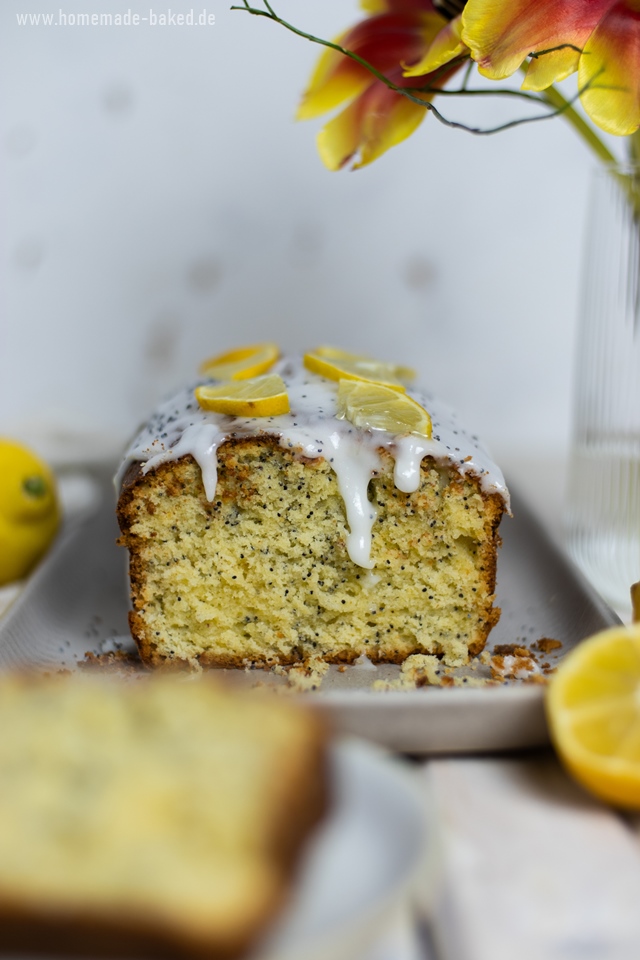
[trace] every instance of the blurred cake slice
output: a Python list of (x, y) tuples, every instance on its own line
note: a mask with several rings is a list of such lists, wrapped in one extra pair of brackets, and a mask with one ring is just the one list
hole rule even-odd
[(231, 958), (240, 955), (260, 934), (284, 903), (304, 840), (325, 806), (324, 736), (315, 718), (287, 702), (229, 690), (207, 678), (193, 680), (159, 674), (141, 680), (121, 682), (99, 676), (5, 677), (0, 680), (0, 890), (0, 946), (3, 951), (94, 956)]

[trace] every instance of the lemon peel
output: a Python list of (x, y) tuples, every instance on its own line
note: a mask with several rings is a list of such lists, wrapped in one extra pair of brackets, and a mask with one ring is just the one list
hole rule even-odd
[(614, 627), (583, 642), (566, 657), (552, 678), (547, 691), (546, 710), (552, 740), (565, 766), (580, 783), (601, 799), (621, 807), (640, 809), (640, 625)]
[(249, 346), (236, 348), (205, 360), (199, 368), (199, 372), (205, 376), (220, 380), (242, 380), (256, 377), (267, 372), (278, 359), (280, 354), (278, 346), (273, 343), (264, 343)]
[(432, 435), (432, 422), (429, 413), (411, 397), (379, 383), (344, 379), (339, 382), (337, 402), (338, 417), (347, 419), (358, 427), (375, 430), (382, 430), (395, 434), (416, 434), (430, 439)]
[(323, 358), (333, 360), (344, 360), (357, 361), (364, 370), (367, 366), (374, 365), (376, 369), (383, 369), (387, 371), (388, 375), (400, 381), (411, 382), (416, 379), (416, 372), (413, 368), (384, 361), (378, 361), (365, 355), (359, 355), (350, 353), (339, 348), (327, 345), (315, 348), (314, 353)]
[(53, 474), (45, 463), (28, 449), (12, 440), (0, 438), (0, 585), (21, 579), (26, 576), (47, 550), (57, 531), (60, 521), (60, 511)]
[(343, 379), (348, 379), (382, 384), (399, 393), (404, 393), (406, 389), (404, 384), (389, 372), (388, 365), (371, 361), (366, 361), (336, 358), (332, 359), (326, 358), (317, 353), (306, 353), (303, 358), (304, 365), (310, 371), (328, 379), (336, 381)]
[(204, 385), (195, 389), (195, 397), (203, 410), (235, 416), (262, 417), (273, 416), (289, 412), (289, 400), (285, 384), (279, 375), (270, 374), (262, 377), (232, 381), (218, 385)]

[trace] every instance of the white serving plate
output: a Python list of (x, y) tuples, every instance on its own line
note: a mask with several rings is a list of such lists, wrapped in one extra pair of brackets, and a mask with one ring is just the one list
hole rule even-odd
[[(101, 653), (110, 638), (127, 637), (126, 553), (115, 544), (118, 533), (114, 508), (115, 494), (104, 474), (84, 478), (85, 492), (75, 478), (76, 496), (67, 498), (80, 507), (68, 510), (66, 523), (53, 549), (0, 621), (0, 669), (37, 664), (48, 669), (76, 664), (89, 651)], [(393, 749), (416, 754), (500, 750), (541, 745), (548, 741), (543, 707), (544, 687), (519, 681), (488, 688), (424, 688), (413, 691), (372, 691), (373, 680), (394, 677), (400, 669), (392, 666), (348, 668), (344, 674), (332, 668), (319, 690), (306, 695), (326, 712), (336, 730), (361, 736)], [(513, 496), (514, 519), (504, 518), (501, 528), (503, 543), (498, 566), (498, 603), (502, 609), (501, 620), (492, 632), (488, 650), (500, 644), (530, 644), (544, 636), (562, 641), (562, 649), (544, 658), (552, 664), (588, 635), (620, 621), (550, 540), (517, 496)]]
[(305, 855), (292, 900), (280, 922), (250, 960), (355, 960), (383, 935), (397, 909), (428, 875), (430, 866), (426, 801), (408, 764), (388, 756), (379, 749), (357, 741), (342, 740), (333, 746), (330, 756), (330, 776), (333, 792), (333, 804), (329, 815)]

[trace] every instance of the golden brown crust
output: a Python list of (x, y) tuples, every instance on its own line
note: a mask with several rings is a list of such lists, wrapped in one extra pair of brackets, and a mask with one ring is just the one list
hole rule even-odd
[[(499, 525), (505, 510), (504, 500), (497, 494), (488, 494), (481, 492), (479, 482), (478, 487), (485, 503), (488, 518), (489, 534), (483, 549), (482, 555), (487, 587), (493, 602), (495, 598), (495, 592), (497, 573), (497, 561), (498, 551), (502, 541), (498, 531)], [(501, 611), (499, 607), (492, 606), (486, 611), (485, 620), (486, 629), (484, 637), (469, 645), (469, 654), (473, 657), (478, 656), (486, 645), (488, 635), (500, 619)]]
[[(314, 711), (312, 730), (302, 762), (281, 774), (280, 788), (282, 797), (280, 822), (274, 828), (271, 845), (272, 856), (280, 863), (285, 874), (295, 870), (299, 860), (302, 843), (312, 830), (325, 816), (331, 803), (330, 776), (328, 765), (328, 729), (324, 718)], [(297, 800), (293, 812), (289, 801), (293, 797)]]
[(254, 937), (247, 937), (243, 942), (225, 947), (220, 945), (212, 951), (211, 944), (175, 937), (151, 918), (147, 922), (129, 923), (120, 918), (69, 912), (65, 913), (34, 910), (19, 906), (0, 903), (0, 949), (5, 953), (108, 957), (152, 958), (157, 957), (175, 960), (179, 958), (199, 958), (213, 960), (232, 960), (243, 955)]
[[(202, 653), (196, 659), (202, 667), (224, 669), (243, 669), (248, 666), (269, 669), (275, 664), (286, 666), (292, 666), (306, 662), (303, 656), (281, 656), (277, 659), (249, 660), (245, 658)], [(129, 613), (129, 619), (132, 636), (137, 642), (138, 630), (141, 638), (139, 645), (143, 662), (154, 667), (167, 667), (167, 658), (155, 651), (152, 644), (147, 644), (144, 634), (145, 623), (133, 613)], [(353, 664), (361, 654), (354, 652), (344, 651), (336, 653), (329, 653), (322, 656), (322, 660), (330, 664)], [(403, 652), (378, 657), (373, 649), (367, 659), (374, 663), (389, 663), (402, 664), (406, 658)], [(176, 658), (170, 661), (177, 669), (189, 667), (189, 660)], [(146, 657), (142, 655), (141, 644), (148, 653)]]

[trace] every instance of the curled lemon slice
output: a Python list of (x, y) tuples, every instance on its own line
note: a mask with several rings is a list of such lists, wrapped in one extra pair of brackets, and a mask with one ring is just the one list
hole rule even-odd
[(585, 787), (604, 800), (619, 806), (640, 809), (640, 625), (629, 627), (615, 627), (598, 634), (582, 643), (566, 657), (551, 680), (546, 699), (547, 715), (552, 739), (562, 760), (568, 769)]
[(206, 360), (200, 365), (200, 373), (211, 378), (221, 380), (239, 380), (253, 378), (267, 372), (279, 357), (279, 350), (276, 344), (270, 343), (266, 343), (237, 348)]
[(268, 375), (261, 377), (239, 381), (232, 381), (219, 385), (204, 385), (196, 388), (195, 395), (200, 407), (204, 410), (236, 416), (261, 417), (273, 416), (289, 412), (289, 400), (284, 381), (277, 375)]
[(432, 424), (430, 415), (423, 407), (406, 394), (400, 394), (395, 390), (381, 384), (354, 380), (341, 380), (338, 389), (338, 417), (347, 419), (357, 426), (367, 429), (382, 430), (395, 434), (417, 434), (429, 439), (432, 435)]
[(405, 393), (405, 385), (390, 372), (390, 365), (373, 361), (367, 361), (356, 359), (329, 359), (317, 353), (306, 353), (303, 358), (304, 366), (312, 372), (328, 379), (335, 380), (347, 379), (357, 381), (364, 381), (382, 384), (399, 393)]
[(386, 362), (381, 362), (366, 356), (352, 354), (341, 349), (331, 346), (325, 345), (316, 348), (313, 352), (317, 355), (325, 359), (343, 361), (343, 360), (356, 361), (365, 369), (368, 366), (379, 370), (383, 369), (387, 371), (388, 375), (401, 381), (411, 382), (415, 379), (416, 373), (414, 369), (404, 366)]

